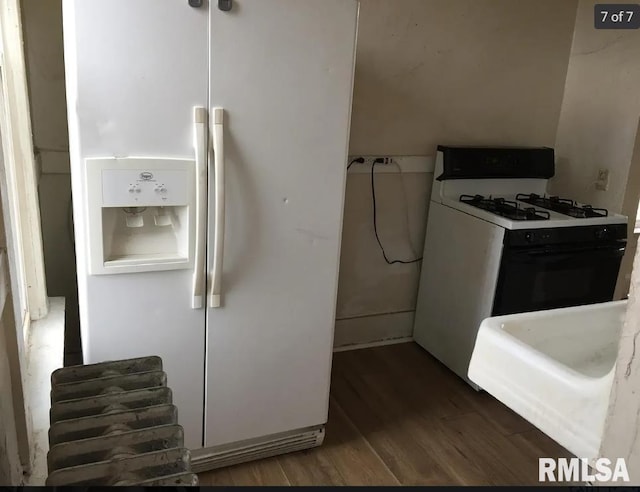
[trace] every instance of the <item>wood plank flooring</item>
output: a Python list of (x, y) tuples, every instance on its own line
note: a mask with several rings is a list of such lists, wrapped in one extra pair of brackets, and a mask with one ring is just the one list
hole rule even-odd
[(329, 418), (324, 445), (317, 448), (199, 474), (201, 485), (538, 485), (538, 457), (571, 457), (566, 450), (486, 393), (475, 391), (416, 344), (407, 343), (334, 354)]

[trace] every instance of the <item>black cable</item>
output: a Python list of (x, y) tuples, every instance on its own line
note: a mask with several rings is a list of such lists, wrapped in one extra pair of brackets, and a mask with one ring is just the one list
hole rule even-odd
[(371, 169), (371, 187), (373, 210), (373, 223), (375, 236), (378, 244), (380, 248), (385, 261), (388, 264), (410, 264), (418, 262), (422, 260), (422, 257), (407, 261), (403, 260), (389, 260), (387, 256), (384, 248), (379, 237), (377, 229), (377, 209), (376, 204), (375, 183), (374, 176), (375, 164), (383, 162), (382, 158), (378, 158), (373, 161)]
[(364, 163), (365, 159), (363, 157), (359, 157), (354, 159), (348, 164), (347, 168), (347, 172), (351, 166), (355, 163), (357, 162), (360, 163)]

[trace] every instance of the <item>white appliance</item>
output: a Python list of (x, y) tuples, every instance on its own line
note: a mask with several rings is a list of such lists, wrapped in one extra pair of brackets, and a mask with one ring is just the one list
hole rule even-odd
[(162, 356), (188, 447), (194, 450), (195, 469), (208, 468), (321, 444), (327, 415), (358, 11), (357, 0), (90, 0), (63, 0), (64, 42), (82, 344), (85, 364), (152, 354)]
[(549, 148), (483, 148), (438, 146), (414, 325), (414, 340), (471, 385), (467, 373), (479, 326), (484, 319), (494, 316), (610, 301), (613, 297), (621, 259), (626, 248), (627, 217), (565, 199), (546, 195), (548, 180), (554, 173), (554, 151)]

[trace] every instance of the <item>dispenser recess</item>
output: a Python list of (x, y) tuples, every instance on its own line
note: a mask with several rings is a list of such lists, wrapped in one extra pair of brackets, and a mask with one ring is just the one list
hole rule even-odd
[(85, 160), (87, 187), (86, 199), (89, 231), (89, 271), (90, 275), (126, 273), (193, 268), (193, 260), (195, 221), (195, 161), (186, 159), (129, 157), (125, 158), (90, 158)]

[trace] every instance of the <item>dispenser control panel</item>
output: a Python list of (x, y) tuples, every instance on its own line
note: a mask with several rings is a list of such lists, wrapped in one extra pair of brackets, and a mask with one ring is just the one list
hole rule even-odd
[(102, 169), (102, 207), (148, 206), (176, 206), (188, 204), (189, 180), (189, 174), (187, 170), (137, 169)]

